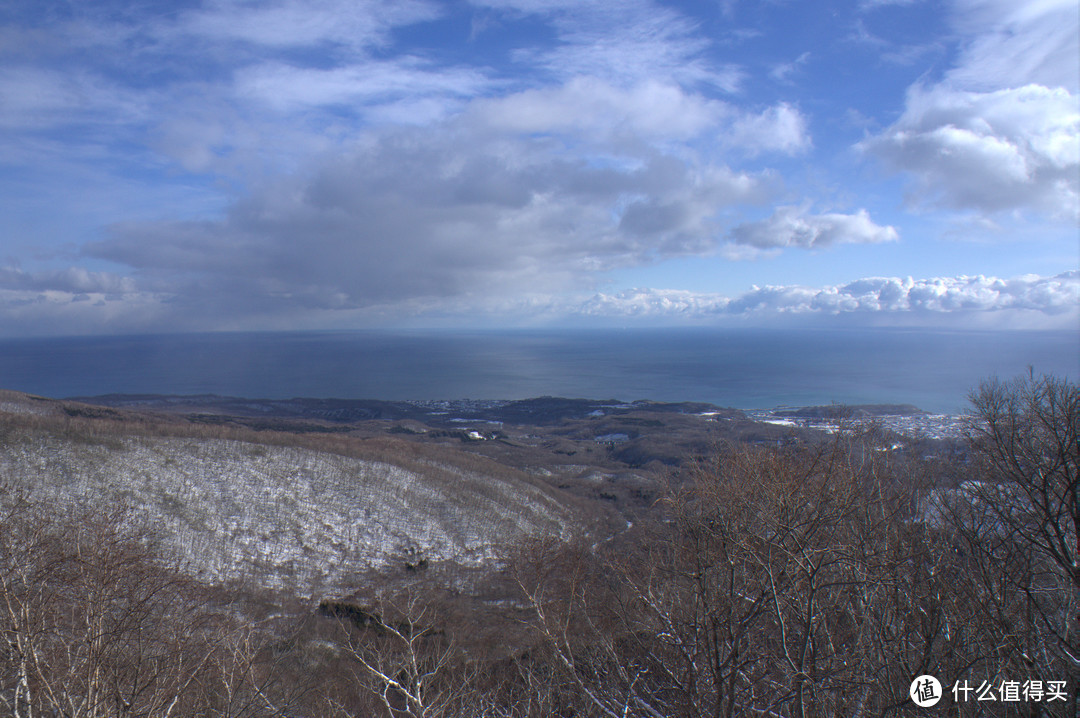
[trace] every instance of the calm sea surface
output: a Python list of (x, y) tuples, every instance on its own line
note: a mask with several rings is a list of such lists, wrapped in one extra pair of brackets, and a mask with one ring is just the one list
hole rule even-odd
[(547, 395), (621, 400), (702, 401), (745, 409), (829, 403), (911, 403), (931, 411), (954, 413), (964, 410), (966, 392), (991, 375), (1010, 377), (1028, 370), (1066, 375), (1075, 382), (1080, 368), (1080, 334), (1068, 332), (967, 333), (889, 330), (831, 331), (670, 329), (568, 331), (412, 332), (214, 334), (0, 340), (0, 387), (53, 397), (84, 396), (108, 393), (213, 394), (263, 398), (318, 397), (393, 399), (513, 399)]

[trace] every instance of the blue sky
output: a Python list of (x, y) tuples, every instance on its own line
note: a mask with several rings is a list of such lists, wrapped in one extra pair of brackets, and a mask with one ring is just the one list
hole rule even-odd
[(846, 2), (503, 0), (306, 0), (77, 3), (15, 0), (0, 7), (0, 336), (256, 329), (666, 324), (884, 326), (1077, 329), (1080, 324), (1080, 11), (1073, 0), (853, 0)]

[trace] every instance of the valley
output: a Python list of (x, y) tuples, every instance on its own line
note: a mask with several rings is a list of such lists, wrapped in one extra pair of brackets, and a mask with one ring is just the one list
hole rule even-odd
[[(5, 437), (0, 452), (0, 470), (35, 495), (60, 505), (81, 502), (127, 505), (137, 510), (200, 578), (217, 582), (244, 581), (310, 598), (349, 592), (364, 571), (439, 564), (474, 568), (492, 560), (499, 548), (529, 537), (584, 535), (603, 542), (652, 510), (660, 493), (683, 480), (685, 473), (730, 444), (774, 446), (822, 441), (823, 426), (788, 422), (703, 403), (624, 402), (546, 397), (519, 401), (440, 401), (406, 402), (305, 399), (265, 400), (210, 396), (111, 395), (60, 401), (5, 391), (0, 408)], [(897, 415), (919, 414), (906, 406)]]

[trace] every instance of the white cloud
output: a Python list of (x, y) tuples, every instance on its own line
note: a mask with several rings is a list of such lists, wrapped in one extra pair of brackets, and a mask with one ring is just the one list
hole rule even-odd
[(571, 308), (571, 312), (587, 316), (614, 317), (639, 317), (700, 318), (724, 312), (731, 300), (720, 295), (700, 293), (682, 290), (642, 289), (638, 288), (614, 294), (598, 293), (580, 304)]
[(1064, 87), (1074, 94), (1080, 90), (1080, 35), (1078, 28), (1080, 13), (1074, 0), (1038, 0), (1023, 2), (1012, 0), (957, 0), (952, 24), (962, 33), (972, 39), (964, 45), (956, 66), (946, 75), (951, 84), (967, 89), (983, 91), (1017, 87), (1034, 83), (1050, 88)]
[(368, 323), (435, 320), (473, 318), (480, 322), (559, 322), (576, 320), (709, 323), (730, 320), (779, 320), (785, 317), (802, 322), (833, 317), (840, 322), (958, 327), (1074, 329), (1080, 318), (1080, 272), (1072, 271), (1053, 276), (1026, 275), (1009, 279), (981, 276), (927, 278), (870, 277), (839, 285), (820, 287), (789, 285), (756, 287), (736, 297), (682, 290), (636, 289), (581, 298), (530, 290), (495, 298), (468, 293), (445, 297), (398, 297), (360, 307), (339, 296), (335, 303), (329, 289), (322, 298), (279, 297), (279, 302), (244, 302), (244, 296), (228, 297), (214, 292), (196, 313), (190, 297), (164, 290), (134, 290), (129, 280), (103, 275), (80, 275), (81, 270), (30, 277), (15, 270), (0, 271), (0, 334), (80, 334), (89, 332), (153, 330), (167, 325), (174, 330), (252, 328), (345, 327)]
[(1036, 84), (991, 92), (966, 92), (939, 86), (926, 90), (916, 86), (909, 94), (905, 114), (881, 135), (864, 141), (860, 147), (884, 159), (892, 167), (913, 175), (916, 199), (957, 208), (994, 212), (1017, 209), (1031, 209), (1064, 218), (1075, 218), (1080, 210), (1080, 115), (1077, 97), (1062, 88), (1050, 89)]
[(848, 39), (854, 42), (874, 49), (881, 61), (890, 64), (902, 66), (910, 66), (922, 60), (928, 55), (944, 55), (944, 48), (939, 40), (935, 38), (923, 43), (913, 44), (901, 43), (871, 32), (862, 18), (857, 18)]
[(1021, 311), (1062, 318), (1066, 322), (1073, 321), (1080, 313), (1080, 271), (1072, 271), (1049, 277), (1029, 275), (1009, 279), (981, 276), (942, 277), (925, 279), (886, 277), (870, 277), (845, 284), (817, 288), (793, 285), (756, 287), (737, 297), (674, 290), (636, 289), (616, 294), (598, 294), (576, 306), (574, 312), (587, 316), (659, 318), (665, 317), (699, 320), (723, 316), (756, 316), (860, 314), (921, 315), (970, 314)]
[(37, 131), (57, 126), (81, 124), (101, 126), (119, 124), (127, 126), (145, 119), (148, 113), (146, 96), (125, 89), (89, 72), (80, 71), (74, 74), (57, 70), (25, 66), (8, 66), (0, 76), (0, 126), (22, 130)]
[(780, 82), (790, 82), (790, 77), (801, 69), (808, 61), (812, 54), (808, 51), (798, 56), (795, 60), (787, 63), (782, 63), (775, 66), (769, 71), (769, 76)]
[(173, 330), (193, 328), (189, 318), (171, 313), (163, 298), (149, 293), (87, 293), (83, 292), (12, 290), (0, 286), (0, 334), (8, 336), (61, 335), (80, 335), (106, 332), (159, 331), (166, 325)]
[(777, 208), (772, 216), (765, 220), (740, 224), (731, 230), (728, 239), (734, 243), (764, 250), (792, 247), (811, 249), (829, 246), (835, 244), (860, 244), (896, 241), (900, 236), (893, 226), (881, 226), (874, 223), (864, 208), (853, 214), (829, 213), (814, 215), (808, 214), (805, 208), (786, 206)]
[(620, 88), (596, 77), (576, 77), (557, 87), (525, 91), (478, 103), (471, 111), (477, 116), (477, 120), (502, 131), (521, 133), (571, 132), (575, 134), (599, 136), (627, 133), (653, 138), (687, 139), (697, 136), (718, 122), (729, 110), (724, 103), (686, 92), (679, 86), (648, 80), (627, 88)]
[(676, 85), (649, 80), (625, 88), (595, 77), (577, 77), (558, 87), (524, 91), (495, 99), (479, 101), (469, 111), (473, 121), (502, 132), (568, 134), (591, 139), (641, 139), (668, 144), (706, 136), (720, 147), (745, 155), (754, 156), (763, 152), (799, 154), (811, 146), (805, 119), (797, 109), (783, 102), (758, 113), (746, 111), (727, 103), (690, 92)]
[(1019, 3), (1008, 0), (956, 0), (951, 22), (963, 41), (956, 65), (947, 71), (943, 81), (933, 86), (916, 85), (909, 89), (904, 115), (884, 132), (858, 145), (885, 160), (889, 166), (914, 177), (911, 199), (928, 204), (983, 212), (1030, 211), (1073, 222), (1080, 214), (1080, 17), (1073, 0), (1047, 0)]
[(384, 102), (390, 99), (406, 97), (413, 101), (432, 96), (469, 97), (479, 93), (492, 84), (479, 71), (468, 69), (434, 68), (415, 58), (404, 57), (389, 61), (371, 61), (328, 69), (300, 68), (280, 63), (267, 63), (242, 69), (235, 74), (235, 90), (242, 96), (283, 111), (296, 112), (321, 106), (350, 105), (361, 111), (365, 105)]
[(722, 131), (720, 142), (725, 146), (752, 156), (762, 151), (772, 151), (790, 154), (799, 154), (809, 149), (811, 145), (804, 116), (795, 108), (786, 103), (780, 103), (758, 114), (744, 113), (735, 120), (728, 131)]
[(710, 43), (699, 31), (696, 24), (678, 12), (647, 0), (629, 0), (616, 4), (599, 0), (566, 1), (560, 0), (474, 0), (473, 4), (497, 10), (544, 16), (555, 29), (558, 41), (554, 46), (523, 48), (514, 55), (521, 64), (544, 69), (563, 80), (579, 76), (598, 77), (617, 85), (634, 85), (648, 78), (685, 85), (708, 84), (728, 92), (737, 92), (743, 79), (743, 72), (734, 64), (718, 64), (703, 57)]
[(253, 2), (242, 0), (214, 0), (201, 9), (184, 15), (182, 26), (188, 32), (202, 37), (235, 40), (264, 46), (280, 48), (311, 46), (326, 41), (360, 48), (383, 43), (392, 28), (434, 18), (443, 12), (437, 4), (415, 0), (274, 0), (270, 2)]

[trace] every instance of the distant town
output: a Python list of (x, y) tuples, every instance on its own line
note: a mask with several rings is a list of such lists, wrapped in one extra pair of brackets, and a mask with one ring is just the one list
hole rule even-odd
[(752, 420), (776, 425), (830, 431), (835, 430), (843, 425), (859, 428), (875, 425), (887, 431), (917, 439), (941, 440), (962, 438), (972, 419), (969, 415), (945, 414), (934, 414), (918, 411), (911, 413), (885, 413), (854, 415), (802, 414), (809, 407), (780, 407), (772, 409), (745, 411), (746, 415)]

